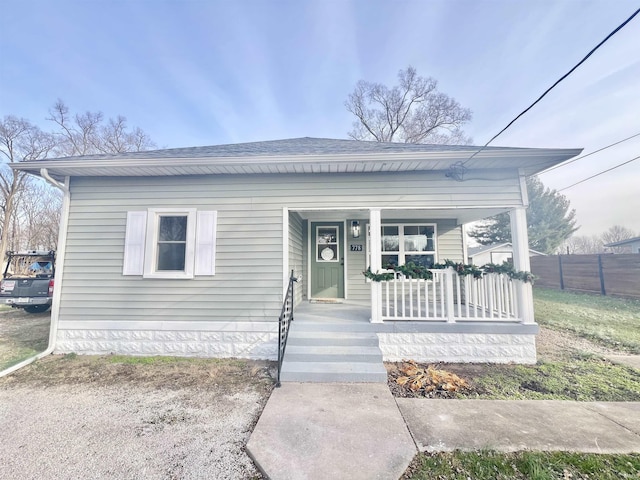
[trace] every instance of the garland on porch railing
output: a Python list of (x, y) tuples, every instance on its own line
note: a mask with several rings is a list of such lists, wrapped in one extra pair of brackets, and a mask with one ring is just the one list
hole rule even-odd
[[(409, 262), (404, 265), (395, 266), (389, 265), (386, 270), (392, 270), (399, 273), (408, 278), (430, 280), (433, 276), (430, 270), (437, 269), (445, 269), (451, 266), (459, 276), (463, 276), (471, 275), (475, 278), (480, 278), (486, 274), (493, 273), (504, 274), (515, 280), (520, 280), (524, 282), (533, 284), (536, 278), (531, 272), (523, 271), (516, 271), (511, 264), (506, 261), (500, 265), (496, 264), (487, 264), (481, 267), (470, 264), (465, 264), (449, 260), (445, 260), (441, 263), (437, 263), (429, 268)], [(389, 281), (394, 279), (394, 272), (373, 273), (370, 268), (362, 274), (367, 278), (375, 282)]]

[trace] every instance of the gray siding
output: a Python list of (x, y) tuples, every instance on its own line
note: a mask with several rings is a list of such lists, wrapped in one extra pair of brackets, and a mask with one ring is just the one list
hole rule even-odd
[[(294, 210), (323, 207), (384, 207), (517, 206), (521, 201), (517, 177), (510, 180), (455, 182), (438, 173), (334, 175), (330, 174), (278, 175), (72, 178), (68, 237), (60, 316), (61, 321), (127, 320), (256, 321), (276, 321), (282, 300), (282, 207)], [(122, 275), (126, 211), (144, 210), (151, 207), (192, 208), (218, 211), (216, 275), (185, 280), (151, 279)], [(349, 261), (349, 275), (355, 282), (349, 289), (349, 297), (364, 298), (367, 286), (359, 279), (361, 268), (355, 261)], [(447, 257), (454, 259), (454, 246), (460, 230), (452, 224), (446, 235)], [(306, 252), (304, 223), (294, 219), (295, 231), (302, 229), (302, 252)], [(288, 252), (298, 262), (300, 252)]]
[(294, 212), (289, 212), (289, 233), (288, 237), (289, 245), (289, 271), (294, 270), (294, 274), (301, 279), (294, 284), (296, 304), (299, 304), (302, 300), (302, 294), (305, 290), (304, 286), (305, 284), (303, 260), (305, 254), (303, 236), (303, 221), (298, 213)]
[(303, 278), (302, 283), (303, 287), (302, 292), (302, 298), (306, 300), (307, 296), (308, 283), (310, 280), (307, 275), (308, 271), (308, 245), (309, 239), (308, 235), (309, 223), (307, 220), (303, 220), (302, 226), (303, 254), (303, 258), (302, 269), (301, 274)]
[[(367, 254), (368, 256), (366, 241), (368, 222), (360, 220), (361, 234), (358, 239), (354, 239), (351, 234), (351, 218), (347, 222), (347, 292), (349, 300), (370, 302), (370, 284), (366, 280), (362, 273), (366, 270)], [(362, 245), (362, 251), (358, 252), (352, 252), (349, 245)]]
[(437, 259), (439, 263), (445, 260), (451, 260), (457, 262), (463, 262), (463, 243), (462, 226), (456, 224), (456, 220), (437, 220)]

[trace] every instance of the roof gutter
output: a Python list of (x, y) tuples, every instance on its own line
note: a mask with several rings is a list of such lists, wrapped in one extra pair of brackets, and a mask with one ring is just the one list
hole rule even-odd
[(70, 177), (65, 177), (65, 182), (63, 183), (57, 181), (50, 176), (46, 168), (40, 169), (40, 176), (53, 186), (59, 189), (63, 192), (63, 199), (61, 221), (59, 230), (58, 245), (56, 256), (56, 263), (60, 267), (55, 269), (54, 286), (54, 290), (51, 311), (51, 316), (49, 338), (48, 346), (46, 350), (6, 369), (0, 372), (0, 377), (6, 376), (35, 361), (49, 355), (54, 351), (56, 344), (61, 294), (61, 285), (63, 274), (67, 235), (70, 200), (70, 196), (69, 183)]

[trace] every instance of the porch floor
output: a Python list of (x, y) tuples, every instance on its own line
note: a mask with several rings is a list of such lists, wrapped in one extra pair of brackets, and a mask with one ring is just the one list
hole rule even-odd
[(317, 322), (346, 323), (370, 323), (371, 311), (370, 306), (361, 304), (345, 302), (341, 303), (313, 303), (305, 301), (296, 307), (294, 317), (296, 322)]

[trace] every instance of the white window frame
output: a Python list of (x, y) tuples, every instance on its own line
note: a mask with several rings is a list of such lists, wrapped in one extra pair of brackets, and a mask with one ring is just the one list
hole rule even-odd
[[(196, 232), (196, 214), (197, 210), (194, 208), (149, 208), (147, 218), (147, 235), (145, 249), (144, 269), (143, 278), (190, 279), (194, 277), (195, 254)], [(187, 217), (187, 226), (185, 252), (185, 267), (183, 271), (157, 271), (157, 252), (160, 218), (164, 216), (183, 216)]]
[[(316, 257), (315, 261), (318, 263), (336, 263), (341, 261), (340, 233), (340, 226), (337, 224), (333, 225), (316, 225), (316, 237), (315, 235), (316, 242)], [(319, 234), (319, 230), (325, 228), (335, 228), (336, 234), (336, 241), (331, 243), (325, 244), (318, 244)], [(336, 257), (329, 260), (324, 260), (321, 256), (320, 245), (335, 246), (336, 248)]]
[[(381, 259), (385, 254), (390, 255), (398, 254), (398, 261), (399, 265), (406, 265), (405, 255), (414, 255), (419, 254), (424, 255), (428, 255), (432, 254), (434, 257), (434, 263), (438, 263), (438, 246), (437, 223), (427, 222), (394, 223), (381, 223), (381, 237), (382, 235), (382, 228), (387, 227), (398, 227), (399, 243), (399, 248), (398, 252), (389, 252), (381, 251)], [(433, 238), (434, 250), (422, 252), (405, 252), (404, 247), (404, 226), (418, 226), (433, 227), (434, 231)], [(370, 245), (370, 229), (368, 225), (367, 230), (367, 238), (366, 240), (368, 252), (371, 252)], [(367, 256), (367, 268), (370, 268), (370, 253)], [(390, 271), (384, 269), (382, 271)]]

